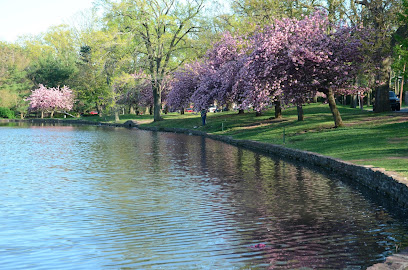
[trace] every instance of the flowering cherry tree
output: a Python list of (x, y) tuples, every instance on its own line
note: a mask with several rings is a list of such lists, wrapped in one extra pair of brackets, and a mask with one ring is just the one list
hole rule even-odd
[[(152, 77), (144, 72), (140, 71), (130, 75), (134, 81), (134, 86), (130, 92), (124, 93), (126, 94), (120, 98), (126, 99), (130, 102), (132, 98), (134, 103), (138, 107), (149, 107), (151, 112), (154, 112), (152, 111), (154, 104), (152, 85)], [(165, 76), (162, 80), (160, 87), (161, 97), (160, 104), (162, 104), (162, 100), (166, 100), (169, 90), (171, 81), (169, 76)]]
[(225, 32), (220, 41), (214, 44), (213, 48), (207, 52), (206, 61), (206, 65), (200, 77), (200, 82), (192, 97), (192, 100), (196, 109), (199, 110), (207, 107), (217, 101), (218, 104), (226, 104), (234, 102), (240, 103), (239, 88), (233, 88), (233, 86), (238, 79), (237, 75), (243, 63), (247, 51), (248, 45), (245, 39), (241, 37), (232, 36), (229, 32)]
[(132, 74), (122, 74), (122, 76), (116, 79), (116, 80), (113, 84), (113, 88), (116, 95), (116, 103), (123, 105), (129, 105), (131, 113), (139, 111), (139, 107), (143, 107), (144, 106), (148, 107), (153, 106), (153, 100), (151, 80), (149, 75), (142, 71), (139, 71)]
[(59, 110), (64, 111), (73, 109), (74, 99), (74, 95), (72, 91), (67, 86), (52, 88), (48, 88), (41, 84), (40, 83), (39, 88), (32, 91), (31, 95), (26, 99), (30, 102), (29, 107), (29, 111), (41, 111), (41, 118), (43, 118), (45, 112), (50, 112), (52, 118), (54, 113), (54, 112)]
[(357, 29), (345, 26), (331, 25), (326, 14), (317, 10), (314, 14), (300, 19), (288, 19), (277, 20), (272, 24), (261, 29), (248, 39), (233, 36), (229, 33), (224, 33), (220, 41), (214, 44), (213, 48), (207, 52), (205, 63), (199, 67), (195, 66), (186, 66), (175, 73), (175, 79), (172, 91), (169, 95), (168, 103), (178, 107), (185, 106), (189, 101), (193, 102), (196, 110), (206, 108), (215, 101), (220, 104), (237, 103), (240, 110), (251, 107), (259, 113), (273, 103), (295, 104), (299, 107), (319, 92), (324, 93), (327, 97), (336, 127), (343, 125), (341, 117), (336, 105), (334, 97), (335, 93), (353, 93), (364, 90), (356, 87), (353, 83), (359, 71), (359, 64), (363, 61), (361, 43)]
[(135, 89), (138, 93), (138, 106), (145, 107), (153, 107), (153, 96), (151, 79), (149, 75), (142, 71), (140, 71), (130, 75), (134, 78), (135, 84)]
[(170, 92), (168, 93), (166, 101), (168, 106), (173, 110), (180, 110), (182, 111), (189, 106), (192, 101), (191, 97), (195, 92), (199, 86), (202, 74), (206, 72), (207, 68), (206, 64), (202, 62), (196, 61), (191, 63), (184, 65), (178, 69), (173, 73), (173, 79), (170, 85)]
[(128, 74), (124, 73), (114, 79), (112, 86), (115, 96), (116, 104), (124, 106), (129, 106), (129, 110), (131, 114), (135, 112), (135, 108), (137, 110), (139, 98), (139, 92), (136, 85), (133, 74)]
[(341, 27), (330, 25), (327, 16), (321, 12), (317, 11), (309, 17), (305, 17), (301, 20), (293, 19), (276, 20), (274, 24), (267, 27), (264, 31), (260, 32), (253, 37), (253, 49), (240, 72), (240, 80), (236, 85), (244, 84), (251, 85), (244, 94), (244, 103), (253, 105), (256, 111), (262, 110), (273, 101), (281, 100), (285, 102), (300, 105), (319, 90), (327, 96), (336, 127), (342, 126), (342, 120), (335, 103), (334, 95), (337, 90), (348, 88), (352, 89), (352, 82), (358, 71), (358, 63), (362, 61), (359, 38), (354, 34), (356, 29), (344, 26)]
[(336, 105), (334, 94), (344, 93), (344, 88), (350, 93), (356, 93), (367, 89), (355, 87), (354, 83), (355, 79), (360, 71), (360, 65), (363, 61), (362, 52), (362, 44), (357, 33), (358, 29), (345, 26), (330, 26), (332, 30), (328, 34), (329, 24), (328, 17), (317, 11), (314, 15), (299, 22), (301, 27), (295, 36), (298, 37), (294, 43), (298, 44), (304, 41), (303, 46), (294, 46), (290, 54), (293, 65), (291, 76), (285, 91), (286, 96), (293, 99), (296, 103), (304, 102), (304, 96), (310, 94), (314, 95), (316, 91), (322, 92), (326, 95), (333, 117), (336, 128), (343, 125), (341, 117)]

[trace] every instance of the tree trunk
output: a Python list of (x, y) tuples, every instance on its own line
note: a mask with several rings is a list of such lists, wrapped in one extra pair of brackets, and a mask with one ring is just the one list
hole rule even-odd
[(372, 96), (371, 91), (370, 89), (367, 93), (367, 106), (371, 106), (371, 98)]
[(239, 109), (238, 112), (238, 114), (244, 114), (244, 110), (243, 109)]
[(154, 85), (153, 90), (153, 98), (154, 102), (153, 106), (154, 116), (154, 120), (155, 122), (163, 120), (162, 119), (160, 114), (161, 112), (161, 96), (160, 85)]
[(262, 112), (260, 111), (256, 111), (256, 116), (262, 116)]
[(381, 65), (375, 77), (377, 82), (382, 82), (385, 84), (381, 85), (377, 85), (375, 91), (374, 112), (384, 112), (389, 111), (391, 110), (390, 101), (389, 103), (390, 77), (391, 79), (390, 73), (391, 69), (390, 68), (390, 59), (388, 56), (387, 58), (382, 61), (381, 60)]
[(405, 92), (405, 105), (408, 105), (408, 92)]
[(383, 85), (376, 88), (375, 93), (374, 112), (378, 113), (381, 112), (390, 111), (391, 109), (389, 101), (389, 86), (387, 85)]
[(51, 111), (50, 118), (53, 118), (54, 116), (54, 111)]
[(41, 111), (41, 119), (45, 118), (44, 117), (44, 111)]
[(364, 100), (364, 98), (363, 93), (358, 92), (358, 96), (359, 104), (360, 109), (363, 110)]
[(400, 103), (400, 108), (401, 108), (403, 104), (402, 105), (403, 97), (403, 90), (405, 77), (404, 75), (406, 68), (406, 63), (404, 63), (403, 72), (401, 83), (400, 91), (399, 95)]
[(340, 113), (337, 108), (334, 96), (332, 89), (328, 89), (325, 94), (327, 95), (328, 102), (332, 113), (335, 125), (335, 127), (339, 127), (343, 126), (342, 118), (341, 117)]
[(276, 101), (275, 104), (275, 118), (278, 119), (282, 118), (282, 112), (281, 105), (280, 101)]
[(302, 104), (298, 104), (300, 105), (297, 105), (297, 111), (298, 117), (298, 121), (303, 121), (304, 119), (303, 107)]
[(355, 94), (353, 94), (352, 96), (351, 94), (351, 99), (350, 108), (356, 108), (357, 103), (357, 99)]
[(115, 122), (119, 122), (120, 118), (119, 117), (119, 113), (118, 109), (115, 109), (114, 115), (115, 117)]
[(182, 115), (184, 115), (185, 111), (184, 113), (184, 108), (181, 108), (180, 113)]
[(99, 104), (97, 104), (97, 108), (98, 116), (101, 117), (102, 117), (103, 107)]
[(135, 110), (133, 105), (130, 105), (129, 112), (129, 114), (136, 114)]

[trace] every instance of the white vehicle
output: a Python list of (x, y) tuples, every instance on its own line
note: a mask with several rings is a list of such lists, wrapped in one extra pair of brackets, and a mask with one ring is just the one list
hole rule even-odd
[(213, 105), (209, 107), (208, 110), (210, 112), (216, 112), (217, 109), (216, 106)]

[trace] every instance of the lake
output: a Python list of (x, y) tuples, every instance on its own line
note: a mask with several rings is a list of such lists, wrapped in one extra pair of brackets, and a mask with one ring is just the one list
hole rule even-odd
[(363, 269), (382, 260), (396, 251), (396, 246), (408, 247), (408, 219), (391, 211), (363, 189), (354, 187), (339, 177), (327, 175), (306, 167), (202, 137), (168, 133), (159, 133), (134, 129), (87, 126), (49, 126), (17, 124), (0, 124), (0, 199), (0, 269), (294, 269)]

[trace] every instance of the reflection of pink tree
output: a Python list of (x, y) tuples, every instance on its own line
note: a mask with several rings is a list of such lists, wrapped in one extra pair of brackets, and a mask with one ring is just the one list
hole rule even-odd
[(26, 100), (30, 101), (29, 108), (30, 111), (41, 111), (41, 117), (43, 118), (45, 112), (50, 112), (52, 118), (55, 111), (62, 110), (62, 111), (69, 110), (73, 109), (74, 99), (74, 95), (72, 91), (67, 86), (54, 88), (48, 88), (41, 84), (40, 83), (39, 88), (32, 91), (31, 95)]

